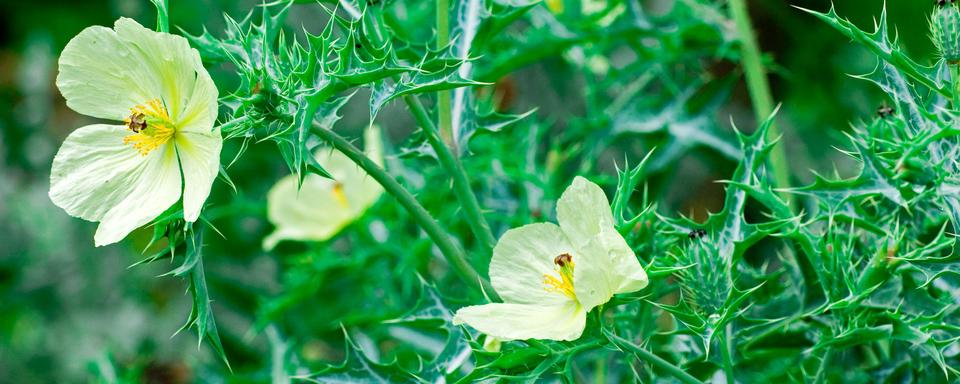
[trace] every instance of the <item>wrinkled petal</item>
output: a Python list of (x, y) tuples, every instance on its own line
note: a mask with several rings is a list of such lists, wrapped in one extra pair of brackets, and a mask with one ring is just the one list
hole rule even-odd
[(582, 177), (578, 176), (563, 193), (557, 203), (557, 218), (560, 226), (573, 244), (585, 243), (600, 233), (602, 228), (613, 228), (613, 219), (609, 203), (602, 189), (597, 185)]
[[(383, 187), (345, 155), (338, 151), (331, 149), (320, 149), (316, 157), (318, 161), (330, 175), (332, 179), (326, 188), (326, 194), (335, 194), (340, 196), (333, 196), (340, 204), (332, 205), (330, 209), (345, 209), (353, 216), (359, 216), (377, 201), (383, 192)], [(379, 158), (368, 153), (368, 157), (375, 161), (383, 162), (382, 154)], [(334, 186), (339, 187), (340, 191), (334, 191)]]
[(267, 198), (268, 219), (278, 228), (264, 240), (264, 248), (270, 250), (281, 240), (326, 241), (352, 221), (349, 200), (343, 202), (334, 192), (334, 181), (314, 174), (309, 174), (305, 178), (299, 191), (297, 187), (297, 176), (289, 175), (280, 180), (269, 192)]
[(219, 171), (222, 142), (219, 130), (205, 133), (183, 132), (177, 132), (175, 139), (177, 153), (183, 174), (184, 184), (183, 196), (184, 218), (187, 222), (195, 222), (198, 218), (203, 205), (210, 193), (212, 185)]
[[(290, 175), (282, 179), (268, 192), (268, 219), (278, 228), (263, 240), (263, 249), (270, 250), (283, 240), (325, 241), (338, 233), (345, 227), (358, 218), (377, 201), (383, 192), (383, 187), (345, 155), (333, 149), (325, 148), (317, 151), (315, 157), (332, 178), (327, 178), (312, 174), (306, 176), (302, 185), (298, 190), (296, 176)], [(383, 155), (379, 129), (374, 125), (365, 132), (365, 154), (378, 164), (383, 164)]]
[(185, 129), (208, 132), (213, 126), (217, 112), (217, 90), (201, 62), (197, 51), (190, 48), (186, 38), (166, 33), (158, 33), (146, 28), (129, 18), (119, 18), (112, 29), (100, 26), (86, 28), (69, 42), (60, 56), (57, 85), (70, 107), (81, 114), (112, 120), (122, 120), (128, 116), (132, 107), (159, 98), (166, 107), (172, 119)]
[(114, 243), (124, 238), (129, 232), (148, 223), (180, 199), (181, 177), (173, 145), (164, 145), (142, 157), (132, 146), (123, 143), (123, 137), (129, 134), (125, 127), (98, 124), (76, 129), (64, 142), (54, 159), (51, 174), (51, 186), (49, 194), (52, 201), (71, 215), (92, 221), (101, 221), (94, 240), (97, 246)]
[(613, 275), (611, 278), (611, 285), (615, 294), (629, 293), (637, 291), (644, 288), (648, 285), (648, 277), (633, 251), (622, 236), (614, 228), (605, 229), (598, 235), (604, 249), (606, 249), (610, 258), (612, 267)]
[(610, 300), (616, 290), (619, 280), (616, 274), (615, 267), (610, 256), (599, 237), (594, 237), (586, 242), (578, 245), (578, 252), (580, 259), (576, 263), (576, 267), (574, 271), (574, 288), (577, 298), (587, 311)]
[(580, 268), (579, 257), (558, 226), (551, 223), (538, 223), (512, 229), (503, 234), (494, 248), (489, 273), (493, 287), (505, 302), (525, 304), (558, 304), (573, 300), (561, 293), (548, 291), (544, 282), (545, 275), (556, 275), (555, 257), (565, 253), (572, 255), (576, 268)]
[(497, 303), (466, 307), (457, 311), (453, 320), (454, 325), (466, 324), (485, 334), (506, 341), (510, 340), (543, 339), (569, 341), (579, 339), (585, 327), (586, 312), (580, 305), (573, 301), (569, 301), (563, 304), (553, 305), (542, 305)]
[(114, 30), (100, 26), (93, 26), (87, 28), (68, 42), (59, 59), (59, 70), (56, 83), (68, 106), (76, 112), (94, 117), (119, 121), (128, 116), (132, 107), (159, 96), (161, 85), (149, 66), (142, 65), (143, 56), (137, 49), (121, 39)]
[[(199, 55), (195, 50), (191, 49), (188, 42), (185, 38), (167, 33), (158, 33), (143, 26), (130, 18), (119, 18), (115, 24), (116, 35), (142, 60), (138, 65), (148, 71), (160, 85), (159, 93), (151, 94), (152, 98), (161, 97), (173, 122), (180, 124), (195, 91), (203, 93), (197, 97), (199, 106), (194, 108), (191, 113), (203, 114), (203, 120), (210, 120), (206, 127), (212, 126), (212, 121), (209, 117), (211, 99), (214, 104), (212, 110), (216, 113), (216, 91), (206, 72), (200, 64)], [(149, 100), (140, 100), (140, 104)], [(210, 87), (214, 88), (211, 95)]]
[(577, 262), (574, 276), (574, 285), (578, 300), (588, 311), (596, 306), (607, 302), (613, 294), (631, 292), (644, 288), (647, 283), (647, 277), (632, 250), (615, 228), (609, 202), (601, 188), (583, 177), (576, 177), (573, 182), (564, 192), (558, 202), (557, 209), (558, 220), (563, 231), (575, 246), (581, 257), (581, 262)]
[(192, 50), (192, 55), (198, 66), (196, 81), (194, 83), (194, 88), (183, 110), (175, 119), (179, 131), (207, 134), (211, 132), (215, 124), (218, 113), (218, 91), (209, 74), (203, 68), (200, 63), (200, 59), (196, 50)]
[(643, 288), (648, 284), (647, 276), (632, 250), (620, 234), (613, 228), (603, 230), (596, 236), (578, 247), (582, 262), (578, 263), (574, 272), (574, 287), (578, 299), (587, 311), (610, 300), (614, 294), (634, 292)]

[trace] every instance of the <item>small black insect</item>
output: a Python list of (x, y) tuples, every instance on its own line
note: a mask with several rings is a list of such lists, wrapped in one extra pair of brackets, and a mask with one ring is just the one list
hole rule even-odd
[(688, 233), (688, 238), (692, 239), (696, 239), (704, 237), (706, 235), (706, 231), (703, 229), (695, 229)]
[(881, 118), (885, 119), (894, 115), (895, 110), (891, 107), (886, 105), (881, 105), (877, 110), (877, 115)]

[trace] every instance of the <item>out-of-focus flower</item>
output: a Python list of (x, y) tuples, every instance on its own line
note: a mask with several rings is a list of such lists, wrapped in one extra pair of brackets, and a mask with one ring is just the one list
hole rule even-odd
[(92, 117), (123, 122), (123, 125), (95, 124), (77, 129), (68, 136), (53, 160), (49, 195), (52, 201), (71, 215), (87, 220), (100, 222), (94, 238), (97, 247), (118, 242), (133, 230), (150, 222), (182, 198), (184, 220), (196, 222), (218, 171), (222, 140), (219, 130), (213, 129), (217, 116), (217, 89), (201, 62), (199, 55), (183, 37), (151, 31), (129, 18), (119, 18), (112, 29), (100, 26), (88, 27), (70, 41), (60, 56), (57, 85), (72, 110)]
[(483, 342), (483, 349), (488, 352), (500, 352), (502, 345), (502, 341), (494, 336), (486, 335)]
[[(377, 201), (383, 191), (382, 187), (364, 171), (345, 155), (333, 149), (325, 148), (317, 151), (316, 159), (333, 178), (328, 178), (313, 174), (307, 175), (299, 189), (297, 176), (289, 175), (279, 181), (267, 194), (268, 219), (276, 226), (276, 230), (263, 240), (263, 247), (268, 250), (273, 248), (282, 240), (323, 241), (332, 237), (349, 224), (358, 218)], [(383, 165), (383, 153), (379, 127), (372, 126), (364, 132), (365, 150), (366, 155), (379, 165)]]
[(545, 3), (549, 10), (555, 14), (562, 14), (564, 10), (564, 0), (546, 0)]
[(467, 324), (485, 334), (501, 340), (533, 339), (574, 340), (580, 337), (585, 327), (586, 315), (592, 308), (605, 303), (615, 294), (640, 290), (648, 284), (647, 276), (632, 250), (614, 227), (608, 200), (600, 187), (581, 177), (577, 177), (559, 199), (557, 207), (559, 226), (551, 223), (532, 224), (509, 230), (499, 240), (494, 250), (490, 266), (491, 283), (504, 302), (466, 307), (458, 310), (453, 320), (455, 324)]

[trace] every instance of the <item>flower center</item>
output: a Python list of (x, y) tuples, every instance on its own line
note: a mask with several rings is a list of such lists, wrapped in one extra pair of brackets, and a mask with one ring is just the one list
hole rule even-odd
[(126, 126), (133, 133), (124, 137), (124, 143), (132, 145), (141, 155), (146, 156), (149, 152), (170, 140), (176, 130), (175, 125), (171, 122), (167, 110), (159, 99), (154, 99), (142, 104), (138, 105), (130, 109), (131, 115), (124, 120)]
[(564, 253), (554, 258), (554, 263), (557, 267), (555, 269), (559, 278), (544, 273), (544, 278), (545, 290), (549, 292), (555, 292), (563, 294), (573, 299), (576, 298), (573, 286), (574, 267), (575, 265), (570, 254)]
[(341, 206), (345, 208), (349, 206), (349, 203), (345, 193), (343, 184), (339, 182), (334, 182), (332, 190), (333, 195), (335, 199)]

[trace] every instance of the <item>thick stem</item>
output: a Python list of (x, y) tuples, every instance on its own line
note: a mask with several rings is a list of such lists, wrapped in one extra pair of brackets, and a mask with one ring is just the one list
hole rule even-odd
[(604, 332), (608, 339), (615, 345), (632, 353), (640, 359), (655, 367), (667, 372), (682, 382), (690, 384), (702, 384), (702, 382), (675, 365), (644, 349), (619, 336)]
[(344, 154), (365, 171), (396, 199), (436, 244), (440, 251), (453, 268), (463, 280), (474, 288), (483, 290), (491, 297), (497, 296), (488, 281), (479, 275), (466, 259), (465, 252), (455, 243), (430, 214), (406, 189), (382, 168), (370, 159), (361, 151), (344, 138), (329, 130), (314, 123), (312, 132), (321, 139), (329, 143), (336, 149)]
[[(746, 5), (746, 0), (729, 0), (729, 10), (736, 27), (741, 44), (741, 62), (745, 72), (746, 82), (757, 121), (761, 122), (767, 119), (773, 111), (774, 105), (765, 69), (762, 60), (756, 37), (752, 28)], [(777, 188), (788, 188), (790, 184), (790, 171), (783, 145), (776, 145), (770, 153), (770, 164), (772, 168), (774, 180)], [(768, 139), (772, 140), (780, 137), (780, 131), (776, 124), (771, 124), (767, 134)], [(790, 200), (792, 206), (794, 200)]]
[(723, 363), (723, 367), (726, 378), (726, 382), (729, 384), (734, 384), (735, 382), (733, 358), (733, 344), (731, 343), (732, 335), (732, 325), (728, 324), (725, 328), (724, 334), (721, 340), (722, 346), (721, 344)]
[(438, 159), (445, 171), (452, 177), (454, 191), (464, 211), (465, 218), (478, 242), (484, 247), (484, 251), (489, 254), (496, 244), (496, 240), (483, 214), (477, 198), (470, 186), (470, 181), (460, 161), (438, 135), (437, 128), (433, 123), (427, 111), (416, 96), (408, 95), (403, 98), (418, 123), (422, 128), (429, 144), (437, 154)]
[(960, 110), (960, 65), (956, 64), (947, 63), (950, 70), (951, 77), (952, 83), (952, 91), (953, 97), (952, 101), (954, 110)]
[(828, 347), (824, 349), (824, 354), (823, 356), (815, 377), (814, 384), (820, 384), (825, 382), (826, 370), (829, 364), (833, 357), (834, 352), (833, 348)]
[(598, 358), (595, 362), (595, 384), (603, 384), (607, 382), (606, 377), (606, 358)]
[(167, 0), (151, 0), (157, 9), (157, 28), (158, 32), (169, 33), (169, 20), (168, 11)]
[[(437, 102), (439, 126), (439, 133), (443, 141), (451, 148), (456, 148), (452, 130), (452, 113), (451, 90), (438, 91), (438, 98)], [(436, 46), (437, 50), (446, 48), (449, 44), (449, 17), (450, 11), (449, 4), (449, 0), (436, 0), (436, 13), (437, 41)]]

